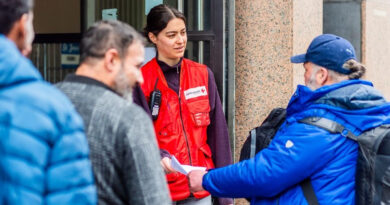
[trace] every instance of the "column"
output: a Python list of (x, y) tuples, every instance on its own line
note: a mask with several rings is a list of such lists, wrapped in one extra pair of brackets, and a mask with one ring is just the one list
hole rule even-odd
[[(276, 107), (286, 107), (289, 99), (298, 83), (303, 83), (303, 74), (304, 70), (301, 65), (292, 65), (288, 59), (293, 55), (303, 53), (306, 51), (308, 45), (314, 37), (322, 33), (322, 16), (323, 0), (236, 0), (235, 3), (235, 77), (236, 81), (235, 96), (235, 160), (238, 161), (239, 153), (243, 143), (248, 135), (250, 129), (260, 125), (270, 111)], [(246, 200), (237, 200), (235, 204), (247, 204)]]

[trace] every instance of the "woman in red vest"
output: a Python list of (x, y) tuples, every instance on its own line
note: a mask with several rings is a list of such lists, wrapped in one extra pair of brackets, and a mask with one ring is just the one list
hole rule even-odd
[[(158, 142), (162, 155), (162, 164), (165, 171), (171, 194), (174, 204), (181, 204), (208, 205), (212, 204), (212, 199), (209, 193), (205, 191), (190, 193), (188, 181), (185, 175), (174, 171), (170, 165), (170, 157), (174, 156), (181, 164), (194, 166), (207, 167), (207, 169), (229, 165), (232, 161), (227, 127), (213, 73), (208, 67), (190, 60), (183, 57), (187, 43), (186, 20), (185, 16), (174, 8), (164, 5), (159, 5), (151, 9), (147, 17), (147, 24), (144, 30), (146, 38), (156, 46), (156, 57), (141, 68), (145, 82), (141, 86), (142, 90), (135, 90), (134, 101), (145, 109), (152, 117)], [(232, 199), (218, 199), (219, 204), (232, 204)]]

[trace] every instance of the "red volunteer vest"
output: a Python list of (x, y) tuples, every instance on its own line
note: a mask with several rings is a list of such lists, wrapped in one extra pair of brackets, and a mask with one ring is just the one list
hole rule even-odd
[[(149, 104), (151, 94), (158, 78), (157, 88), (162, 92), (160, 109), (158, 117), (154, 122), (154, 126), (157, 139), (160, 148), (168, 151), (177, 158), (180, 163), (185, 165), (200, 166), (209, 168), (214, 168), (211, 151), (207, 143), (207, 127), (210, 123), (209, 113), (210, 107), (208, 92), (208, 72), (206, 66), (183, 58), (181, 65), (179, 97), (175, 91), (168, 87), (165, 77), (155, 58), (144, 65), (141, 70), (145, 81), (141, 87)], [(190, 196), (188, 181), (185, 175), (178, 173), (166, 174), (170, 190), (172, 200), (177, 201), (185, 199)], [(203, 198), (210, 194), (206, 191), (193, 193), (196, 198)]]

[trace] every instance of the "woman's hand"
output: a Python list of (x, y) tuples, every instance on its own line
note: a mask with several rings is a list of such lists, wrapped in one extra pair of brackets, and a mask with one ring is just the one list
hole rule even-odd
[(172, 168), (171, 163), (171, 159), (168, 157), (163, 157), (160, 161), (160, 163), (164, 170), (166, 174), (173, 173), (177, 172), (176, 171), (176, 170)]

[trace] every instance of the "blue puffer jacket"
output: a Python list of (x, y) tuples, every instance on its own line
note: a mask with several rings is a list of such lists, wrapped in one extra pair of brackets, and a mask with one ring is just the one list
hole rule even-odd
[(12, 42), (0, 34), (0, 154), (0, 185), (2, 194), (0, 200), (0, 204), (34, 205), (39, 204), (96, 204), (97, 199), (91, 164), (88, 158), (89, 151), (87, 141), (83, 131), (83, 125), (82, 120), (66, 97), (51, 85), (43, 81), (40, 75), (28, 59), (23, 57)]
[(303, 179), (310, 178), (315, 192), (320, 204), (354, 204), (355, 169), (358, 149), (357, 143), (338, 134), (333, 134), (315, 126), (299, 123), (298, 120), (312, 116), (324, 117), (335, 121), (343, 125), (356, 135), (364, 131), (386, 123), (390, 123), (390, 104), (386, 102), (380, 93), (373, 88), (371, 82), (356, 80), (351, 80), (323, 87), (314, 91), (305, 86), (299, 86), (292, 98), (287, 108), (287, 119), (276, 134), (269, 147), (258, 153), (254, 158), (223, 168), (212, 170), (203, 177), (203, 187), (215, 196), (226, 197), (243, 197), (252, 198), (251, 204), (285, 204), (292, 205), (307, 204), (299, 184)]

